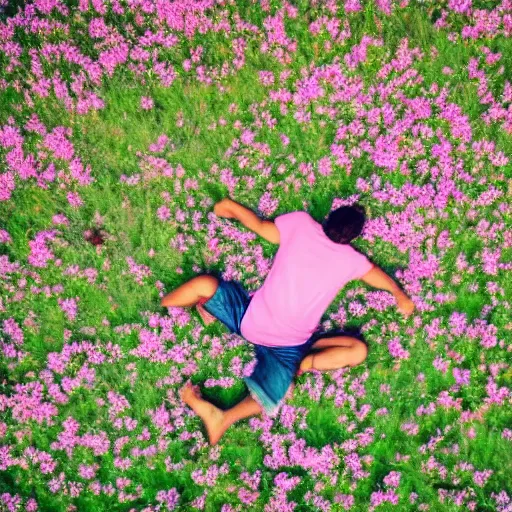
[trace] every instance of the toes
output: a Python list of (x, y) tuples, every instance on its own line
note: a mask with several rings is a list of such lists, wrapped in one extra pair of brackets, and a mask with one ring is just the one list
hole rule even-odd
[(189, 381), (179, 389), (179, 394), (182, 399), (188, 395), (192, 389), (192, 385), (190, 381)]
[(179, 395), (182, 400), (186, 402), (190, 401), (191, 397), (197, 398), (201, 398), (200, 390), (198, 385), (194, 385), (189, 381), (181, 387), (179, 391)]

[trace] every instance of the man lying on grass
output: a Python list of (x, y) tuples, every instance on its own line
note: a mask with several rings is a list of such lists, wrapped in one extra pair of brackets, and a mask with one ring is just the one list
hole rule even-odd
[(322, 315), (342, 287), (351, 280), (360, 279), (371, 286), (391, 292), (394, 296), (399, 310), (409, 316), (414, 309), (414, 304), (392, 279), (349, 244), (362, 231), (365, 220), (364, 210), (358, 206), (344, 206), (332, 211), (321, 226), (308, 213), (299, 211), (278, 216), (274, 222), (260, 219), (255, 213), (230, 199), (223, 199), (214, 206), (216, 216), (239, 220), (246, 227), (270, 242), (280, 246), (263, 286), (251, 298), (239, 283), (222, 280), (211, 275), (199, 275), (162, 298), (163, 307), (182, 307), (195, 306), (206, 324), (219, 319), (231, 331), (240, 335), (253, 344), (257, 361), (253, 373), (244, 379), (251, 394), (229, 410), (223, 411), (201, 397), (196, 386), (187, 383), (180, 391), (181, 399), (203, 419), (211, 445), (216, 444), (229, 426), (240, 420), (264, 412), (273, 417), (290, 388), (294, 375), (313, 369), (321, 371), (357, 365), (365, 360), (368, 351), (365, 343), (353, 337), (340, 335), (328, 336), (319, 332), (318, 328)]

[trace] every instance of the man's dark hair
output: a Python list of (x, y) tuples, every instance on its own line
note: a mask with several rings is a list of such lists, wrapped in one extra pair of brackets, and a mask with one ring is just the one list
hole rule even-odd
[(364, 208), (356, 204), (351, 206), (343, 206), (331, 212), (322, 225), (324, 232), (333, 242), (341, 244), (347, 244), (352, 240), (361, 234), (366, 218)]

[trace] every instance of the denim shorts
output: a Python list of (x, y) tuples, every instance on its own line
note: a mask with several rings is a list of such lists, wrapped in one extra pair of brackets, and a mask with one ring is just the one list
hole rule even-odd
[[(303, 344), (295, 346), (272, 347), (255, 344), (251, 342), (254, 346), (256, 361), (256, 365), (252, 374), (244, 379), (252, 397), (264, 410), (268, 416), (274, 416), (287, 392), (303, 358), (307, 355), (314, 342), (322, 335), (317, 332)], [(219, 285), (214, 295), (202, 305), (205, 309), (223, 323), (232, 332), (241, 336), (240, 325), (251, 299), (242, 285), (236, 282), (219, 279)]]

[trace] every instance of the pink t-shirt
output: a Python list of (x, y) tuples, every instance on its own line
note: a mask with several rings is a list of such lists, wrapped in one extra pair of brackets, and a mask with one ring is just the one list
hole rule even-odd
[(351, 280), (360, 278), (370, 270), (372, 265), (366, 257), (347, 244), (338, 244), (330, 240), (323, 231), (322, 226), (318, 223), (306, 212), (292, 212), (275, 218), (275, 222), (280, 234), (280, 244), (271, 269), (262, 287), (254, 294), (241, 323), (241, 334), (249, 341), (255, 344), (270, 346), (290, 346), (304, 344), (317, 328), (322, 316), (341, 288)]

